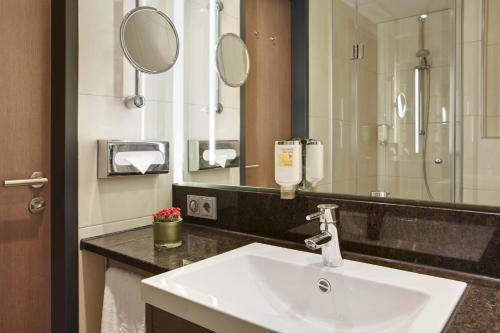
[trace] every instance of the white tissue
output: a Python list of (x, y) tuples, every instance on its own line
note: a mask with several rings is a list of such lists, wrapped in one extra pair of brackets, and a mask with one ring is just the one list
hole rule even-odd
[[(233, 149), (216, 149), (215, 152), (215, 163), (220, 166), (220, 167), (225, 168), (227, 161), (234, 160), (236, 157), (236, 151)], [(203, 158), (205, 161), (209, 161), (209, 152), (210, 151), (206, 150), (203, 153)]]
[(126, 165), (130, 165), (134, 166), (137, 170), (143, 174), (145, 174), (150, 166), (153, 164), (164, 164), (164, 156), (162, 152), (158, 151), (130, 151), (128, 152), (118, 152), (115, 157), (114, 161), (116, 165), (120, 165), (124, 166)]

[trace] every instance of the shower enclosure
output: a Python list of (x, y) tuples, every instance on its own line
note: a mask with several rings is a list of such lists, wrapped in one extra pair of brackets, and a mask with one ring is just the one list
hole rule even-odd
[(402, 0), (397, 2), (386, 0), (361, 1), (353, 0), (332, 0), (332, 101), (331, 116), (333, 123), (331, 136), (332, 174), (329, 186), (332, 192), (341, 193), (451, 202), (455, 200), (456, 168), (455, 156), (460, 149), (459, 144), (455, 142), (457, 73), (460, 68), (457, 64), (456, 40), (461, 20), (456, 20), (460, 9), (456, 0), (436, 0), (431, 3), (422, 1)]

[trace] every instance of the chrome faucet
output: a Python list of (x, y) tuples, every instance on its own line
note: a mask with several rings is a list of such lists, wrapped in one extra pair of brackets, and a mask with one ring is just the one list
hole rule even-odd
[(314, 250), (321, 248), (322, 252), (323, 262), (324, 265), (330, 267), (339, 267), (343, 265), (343, 259), (341, 254), (339, 233), (340, 231), (340, 222), (337, 216), (339, 205), (331, 204), (322, 204), (317, 206), (320, 211), (306, 216), (306, 220), (311, 221), (319, 218), (320, 226), (320, 233), (305, 240), (305, 244), (309, 249)]

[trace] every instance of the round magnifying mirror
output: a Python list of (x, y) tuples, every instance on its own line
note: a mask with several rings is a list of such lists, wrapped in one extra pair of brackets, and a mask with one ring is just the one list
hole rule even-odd
[(397, 113), (400, 119), (402, 119), (405, 117), (407, 109), (407, 103), (405, 94), (401, 92), (397, 95), (396, 102)]
[(232, 87), (240, 87), (246, 82), (250, 68), (250, 62), (248, 50), (243, 40), (235, 34), (231, 33), (227, 33), (222, 35), (219, 39), (216, 50), (216, 57), (217, 69), (219, 76), (224, 83)]
[(139, 71), (150, 74), (155, 74), (164, 72), (171, 68), (175, 63), (178, 57), (179, 51), (179, 41), (177, 32), (174, 25), (167, 15), (153, 7), (142, 6), (134, 9), (125, 16), (122, 22), (120, 30), (121, 47), (128, 61)]

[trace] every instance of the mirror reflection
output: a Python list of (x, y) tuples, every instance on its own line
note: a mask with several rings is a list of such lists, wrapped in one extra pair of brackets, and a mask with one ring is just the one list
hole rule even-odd
[(217, 69), (220, 79), (229, 86), (234, 87), (240, 87), (246, 82), (250, 68), (250, 61), (247, 48), (243, 40), (235, 34), (231, 33), (226, 33), (219, 38), (216, 50), (216, 57)]
[(120, 31), (121, 43), (122, 49), (129, 62), (138, 70), (142, 72), (152, 74), (165, 72), (175, 64), (179, 53), (179, 44), (177, 32), (173, 24), (166, 14), (152, 7), (141, 6), (134, 9), (127, 14), (123, 19)]
[[(430, 2), (404, 0), (395, 5), (393, 1), (383, 0), (368, 3), (354, 0), (322, 0), (303, 2), (308, 10), (297, 10), (302, 2), (254, 0), (240, 1), (241, 15), (233, 21), (231, 33), (242, 36), (252, 60), (248, 80), (239, 92), (229, 93), (222, 88), (220, 103), (231, 106), (232, 110), (218, 114), (215, 120), (215, 140), (240, 140), (240, 166), (184, 173), (184, 180), (209, 183), (278, 188), (275, 171), (275, 142), (293, 139), (314, 139), (323, 143), (323, 179), (302, 190), (342, 194), (443, 202), (451, 202), (500, 206), (500, 178), (497, 171), (500, 167), (500, 143), (495, 133), (495, 89), (499, 89), (492, 70), (477, 71), (481, 68), (494, 68), (495, 58), (493, 54), (496, 29), (500, 21), (493, 18), (490, 10), (485, 17), (482, 9), (490, 0), (467, 2), (468, 11), (461, 0), (438, 0)], [(201, 117), (186, 124), (188, 139), (209, 140), (205, 131), (195, 128)], [(240, 53), (234, 61), (241, 61)]]

